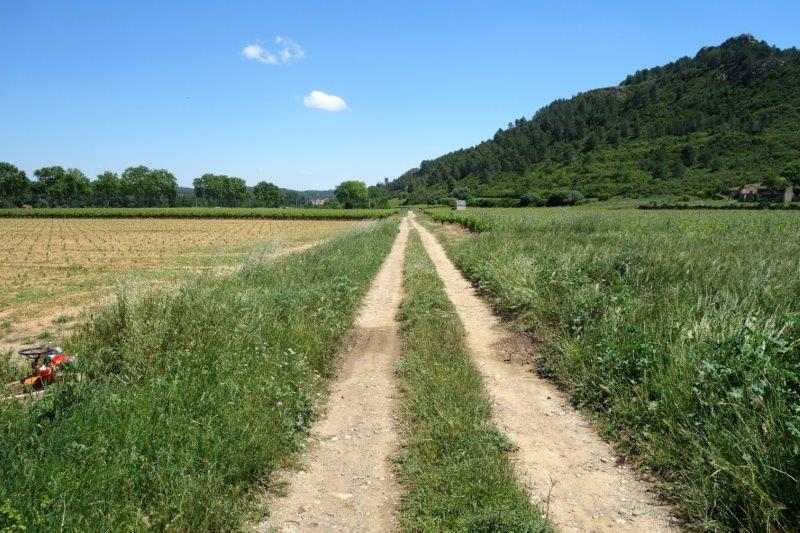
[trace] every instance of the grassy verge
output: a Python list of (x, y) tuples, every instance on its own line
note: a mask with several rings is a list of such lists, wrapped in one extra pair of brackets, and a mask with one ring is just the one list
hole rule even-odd
[(455, 216), (445, 211), (440, 218), (454, 222), (466, 217), (486, 229), (478, 235), (442, 238), (457, 266), (495, 298), (495, 304), (541, 338), (544, 370), (566, 388), (577, 405), (594, 412), (603, 432), (618, 443), (620, 450), (647, 466), (667, 482), (665, 487), (695, 527), (716, 530), (788, 530), (800, 523), (800, 240), (800, 218), (789, 212), (680, 212), (523, 209), (519, 210), (468, 210)]
[(90, 208), (46, 208), (24, 209), (18, 208), (0, 209), (0, 218), (213, 218), (309, 219), (313, 220), (332, 219), (362, 219), (385, 218), (397, 213), (398, 209), (336, 209), (286, 208), (211, 208), (207, 207), (187, 208)]
[(679, 203), (654, 203), (650, 204), (643, 204), (637, 207), (643, 210), (791, 210), (800, 210), (800, 204), (770, 203), (741, 203), (719, 204), (711, 204), (697, 203), (693, 204)]
[(509, 443), (490, 423), (490, 405), (479, 376), (471, 364), (465, 345), (463, 328), (415, 231), (407, 250), (404, 285), (406, 293), (401, 313), (405, 354), (400, 369), (403, 390), (402, 417), (404, 424), (404, 450), (399, 460), (400, 478), (406, 490), (401, 509), (401, 525), (408, 531), (503, 531), (530, 532), (547, 530), (546, 522), (516, 482), (507, 458)]
[(349, 328), (360, 300), (389, 249), (398, 229), (395, 221), (387, 221), (349, 234), (301, 254), (257, 266), (223, 279), (204, 278), (174, 292), (152, 295), (132, 304), (122, 297), (117, 305), (100, 315), (69, 341), (67, 348), (80, 357), (78, 370), (84, 376), (50, 388), (43, 399), (35, 403), (0, 402), (0, 530), (18, 521), (31, 530), (120, 531), (148, 530), (203, 531), (235, 530), (249, 510), (247, 495), (301, 445), (342, 334)]

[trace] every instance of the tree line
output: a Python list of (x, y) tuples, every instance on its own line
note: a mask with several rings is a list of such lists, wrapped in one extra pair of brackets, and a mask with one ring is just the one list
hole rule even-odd
[(64, 168), (60, 166), (50, 166), (37, 169), (34, 173), (35, 180), (30, 180), (24, 172), (8, 162), (0, 162), (0, 204), (5, 207), (28, 205), (39, 207), (127, 206), (136, 207), (176, 205), (179, 190), (175, 177), (168, 171), (161, 169), (150, 169), (144, 166), (130, 167), (120, 175), (112, 172), (104, 172), (91, 181), (82, 171), (74, 168)]
[(207, 173), (193, 181), (195, 200), (192, 205), (232, 207), (267, 207), (300, 206), (308, 204), (307, 199), (297, 192), (283, 189), (272, 183), (264, 181), (259, 182), (256, 186), (249, 188), (243, 178)]
[(50, 166), (37, 169), (34, 173), (34, 179), (29, 179), (25, 172), (8, 162), (0, 162), (0, 207), (18, 207), (28, 205), (32, 207), (163, 207), (186, 206), (263, 207), (298, 206), (307, 204), (308, 200), (298, 192), (282, 189), (271, 183), (263, 181), (250, 189), (242, 178), (208, 173), (194, 180), (194, 196), (181, 193), (174, 175), (166, 169), (151, 169), (145, 166), (129, 167), (119, 174), (107, 170), (91, 181), (80, 169)]
[(379, 184), (371, 186), (367, 186), (364, 182), (357, 180), (349, 180), (341, 183), (337, 186), (334, 192), (334, 198), (326, 203), (326, 207), (342, 208), (346, 209), (359, 208), (386, 208), (390, 207), (391, 194), (388, 188), (385, 184)]

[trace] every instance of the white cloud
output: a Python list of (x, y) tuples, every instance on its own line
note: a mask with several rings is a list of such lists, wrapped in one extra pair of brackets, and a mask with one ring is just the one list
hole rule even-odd
[(338, 96), (330, 94), (318, 90), (314, 90), (304, 97), (303, 102), (306, 107), (332, 112), (336, 112), (345, 110), (348, 108), (344, 99)]
[(300, 45), (287, 37), (277, 36), (275, 39), (275, 43), (279, 48), (278, 55), (283, 63), (287, 63), (305, 58), (305, 51)]
[(274, 40), (277, 50), (273, 52), (256, 43), (250, 44), (244, 47), (241, 52), (246, 59), (253, 60), (266, 64), (274, 65), (287, 64), (301, 59), (305, 57), (305, 51), (300, 45), (287, 37), (277, 36)]
[(251, 44), (246, 46), (242, 50), (242, 54), (245, 58), (258, 61), (267, 64), (277, 64), (278, 62), (277, 57), (273, 54), (267, 51), (261, 46), (257, 44)]

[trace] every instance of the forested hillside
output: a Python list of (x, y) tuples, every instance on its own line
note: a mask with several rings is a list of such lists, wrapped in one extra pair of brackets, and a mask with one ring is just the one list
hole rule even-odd
[(407, 197), (409, 202), (434, 202), (443, 197), (506, 197), (536, 203), (557, 191), (578, 191), (582, 196), (604, 198), (619, 195), (633, 197), (661, 194), (711, 196), (728, 192), (731, 187), (758, 181), (780, 184), (785, 168), (800, 159), (800, 52), (795, 48), (781, 50), (746, 34), (728, 40), (719, 46), (703, 48), (693, 58), (685, 57), (663, 66), (641, 70), (627, 77), (619, 86), (588, 91), (566, 100), (558, 100), (539, 110), (531, 119), (520, 118), (497, 132), (493, 138), (470, 148), (459, 150), (422, 163), (389, 184), (396, 195)]

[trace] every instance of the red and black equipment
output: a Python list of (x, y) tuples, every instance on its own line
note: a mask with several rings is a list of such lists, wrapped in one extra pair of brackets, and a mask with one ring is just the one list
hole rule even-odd
[(68, 365), (73, 362), (73, 358), (64, 352), (60, 347), (42, 346), (19, 350), (19, 355), (31, 361), (31, 373), (22, 379), (21, 383), (24, 388), (36, 391), (43, 389), (45, 385), (50, 383), (55, 380), (58, 372)]

